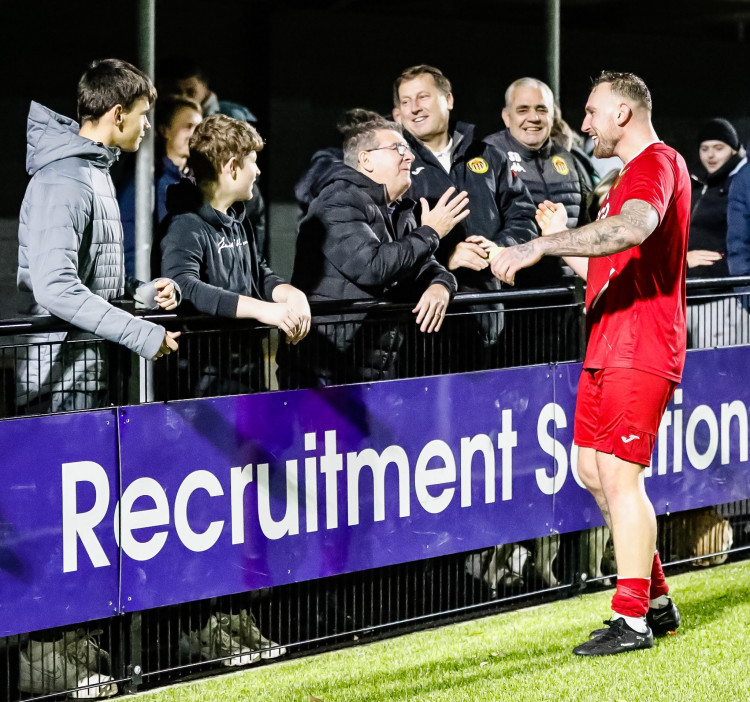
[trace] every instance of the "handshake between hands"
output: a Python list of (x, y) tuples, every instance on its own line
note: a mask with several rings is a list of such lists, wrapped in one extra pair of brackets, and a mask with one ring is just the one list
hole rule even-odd
[[(505, 283), (513, 285), (516, 273), (520, 270), (531, 266), (538, 262), (544, 254), (538, 238), (524, 243), (504, 248), (492, 253), (491, 270), (494, 276)], [(535, 218), (539, 226), (543, 237), (559, 233), (567, 229), (567, 213), (563, 204), (544, 201), (538, 207), (535, 214)]]

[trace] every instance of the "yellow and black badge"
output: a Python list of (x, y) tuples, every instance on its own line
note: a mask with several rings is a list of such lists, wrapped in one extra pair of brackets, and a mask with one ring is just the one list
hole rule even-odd
[(563, 158), (558, 155), (552, 157), (551, 162), (553, 166), (558, 173), (562, 175), (567, 175), (569, 172), (569, 168), (566, 162)]
[(489, 168), (488, 164), (486, 160), (480, 157), (477, 157), (472, 159), (467, 162), (467, 166), (471, 171), (475, 173), (482, 174), (487, 172)]

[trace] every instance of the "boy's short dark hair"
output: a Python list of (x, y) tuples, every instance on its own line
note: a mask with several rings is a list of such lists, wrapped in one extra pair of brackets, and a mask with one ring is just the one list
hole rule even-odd
[(192, 56), (186, 55), (174, 55), (161, 60), (156, 64), (156, 78), (159, 90), (163, 92), (178, 93), (178, 83), (184, 80), (195, 77), (208, 85), (208, 77), (205, 71)]
[(77, 110), (80, 123), (96, 121), (116, 105), (121, 105), (129, 111), (138, 99), (145, 97), (153, 104), (157, 96), (156, 90), (149, 76), (131, 64), (121, 59), (103, 59), (92, 62), (79, 80), (77, 91)]
[(198, 183), (216, 181), (223, 165), (234, 157), (240, 166), (244, 165), (244, 160), (250, 153), (262, 151), (264, 142), (254, 127), (247, 122), (234, 119), (222, 114), (215, 114), (207, 117), (199, 124), (190, 139), (189, 146), (190, 153), (189, 162)]

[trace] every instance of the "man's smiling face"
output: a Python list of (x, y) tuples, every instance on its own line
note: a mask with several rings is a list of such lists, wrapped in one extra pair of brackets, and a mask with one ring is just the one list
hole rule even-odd
[(550, 136), (553, 118), (553, 105), (546, 101), (541, 89), (528, 86), (518, 86), (513, 91), (511, 105), (503, 109), (502, 116), (505, 124), (514, 138), (521, 143), (531, 149), (537, 150), (541, 148)]

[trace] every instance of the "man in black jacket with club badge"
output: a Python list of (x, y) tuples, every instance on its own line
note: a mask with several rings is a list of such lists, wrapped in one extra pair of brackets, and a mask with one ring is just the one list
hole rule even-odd
[[(439, 69), (428, 65), (418, 65), (404, 70), (395, 80), (393, 90), (394, 118), (406, 128), (406, 139), (416, 155), (412, 168), (412, 184), (409, 194), (412, 198), (424, 197), (431, 204), (450, 186), (467, 191), (471, 204), (471, 213), (441, 243), (436, 258), (457, 276), (459, 292), (484, 292), (500, 290), (500, 285), (489, 270), (490, 255), (495, 247), (525, 242), (539, 235), (534, 219), (535, 206), (524, 184), (512, 171), (506, 156), (494, 147), (474, 139), (474, 126), (463, 122), (450, 123), (450, 115), (454, 102), (451, 84)], [(473, 305), (475, 328), (480, 343), (474, 345), (465, 327), (454, 331), (464, 341), (450, 370), (471, 370), (493, 362), (486, 356), (497, 344), (504, 322), (499, 302), (488, 305)], [(531, 285), (536, 271), (530, 271), (526, 281)]]

